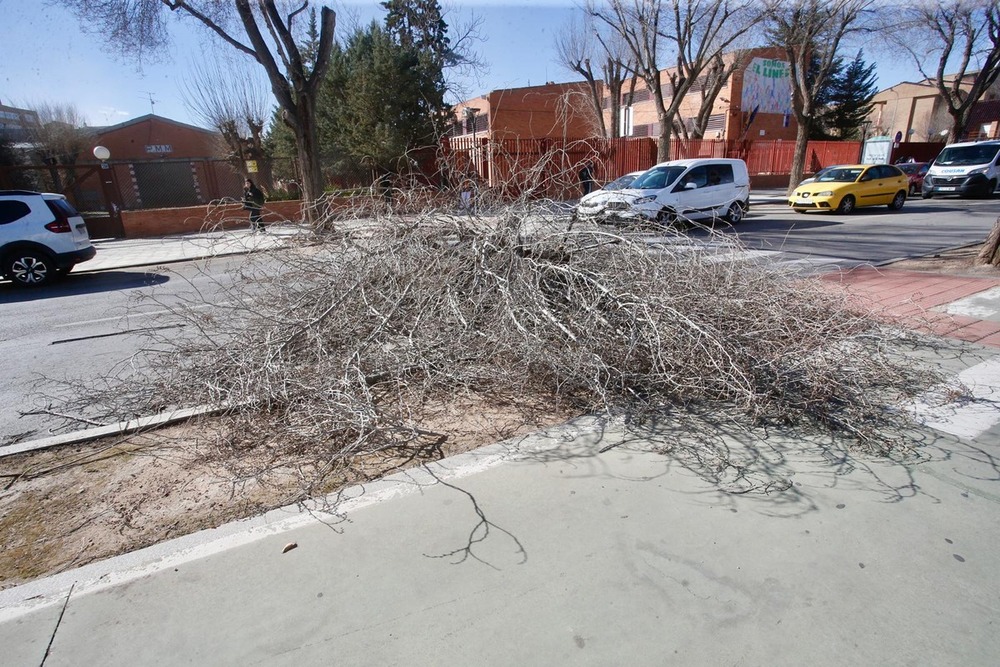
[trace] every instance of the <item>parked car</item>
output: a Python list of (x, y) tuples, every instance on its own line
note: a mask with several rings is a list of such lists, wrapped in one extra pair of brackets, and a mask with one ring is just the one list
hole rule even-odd
[(655, 222), (661, 224), (672, 224), (679, 219), (694, 220), (709, 218), (721, 218), (733, 225), (741, 221), (749, 207), (749, 177), (746, 165), (742, 160), (697, 158), (671, 161), (658, 164), (641, 175), (627, 188), (611, 193), (605, 204), (605, 219), (609, 222)]
[(924, 162), (907, 162), (905, 163), (897, 163), (896, 166), (909, 178), (909, 196), (913, 196), (922, 191), (924, 177), (928, 170), (930, 163)]
[(828, 168), (823, 168), (818, 171), (811, 177), (805, 179), (799, 184), (802, 185), (813, 182), (818, 178), (831, 167), (826, 167)]
[(834, 211), (848, 214), (858, 207), (886, 205), (892, 210), (900, 210), (904, 205), (909, 187), (909, 179), (898, 167), (886, 164), (860, 165), (841, 165), (829, 168), (811, 182), (797, 186), (788, 203), (796, 212), (817, 211)]
[(922, 197), (927, 198), (939, 195), (981, 196), (990, 196), (995, 192), (1000, 181), (1000, 141), (983, 141), (951, 144), (945, 147), (931, 164), (923, 182)]
[(94, 258), (96, 250), (91, 243), (84, 220), (63, 195), (14, 190), (0, 191), (0, 274), (20, 287), (34, 287), (43, 285), (69, 272), (76, 264)]
[(629, 187), (644, 171), (631, 172), (609, 182), (601, 188), (582, 197), (579, 202), (575, 212), (578, 218), (588, 220), (601, 220), (605, 215), (605, 205), (608, 200), (610, 193)]

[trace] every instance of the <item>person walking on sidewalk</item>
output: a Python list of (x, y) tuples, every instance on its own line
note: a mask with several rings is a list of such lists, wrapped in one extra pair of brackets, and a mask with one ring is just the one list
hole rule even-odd
[(262, 215), (262, 209), (265, 199), (263, 192), (253, 183), (251, 179), (246, 178), (243, 194), (243, 208), (250, 211), (249, 218), (251, 228), (253, 232), (264, 231), (263, 225), (261, 221)]
[(581, 185), (582, 196), (588, 195), (593, 189), (595, 184), (594, 177), (594, 166), (592, 162), (588, 160), (584, 164), (579, 173), (579, 177)]

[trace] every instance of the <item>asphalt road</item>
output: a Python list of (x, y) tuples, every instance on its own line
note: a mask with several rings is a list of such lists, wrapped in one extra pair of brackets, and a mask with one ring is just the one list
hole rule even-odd
[(49, 409), (58, 412), (57, 402), (46, 397), (66, 395), (65, 381), (93, 381), (106, 375), (133, 373), (132, 356), (147, 343), (144, 333), (161, 325), (156, 317), (189, 299), (202, 299), (213, 303), (220, 286), (230, 282), (227, 270), (240, 264), (242, 257), (225, 257), (206, 262), (187, 262), (170, 265), (169, 269), (140, 268), (73, 274), (59, 284), (35, 290), (17, 290), (8, 283), (0, 284), (0, 355), (5, 382), (0, 383), (0, 444), (39, 438), (89, 426), (82, 422), (69, 422), (50, 414), (20, 414), (26, 412)]
[[(22, 412), (47, 408), (52, 402), (43, 396), (67, 391), (52, 380), (94, 380), (109, 374), (134, 372), (132, 357), (146, 342), (143, 332), (157, 325), (156, 315), (190, 297), (207, 303), (217, 303), (219, 286), (229, 283), (227, 272), (244, 261), (239, 255), (206, 262), (173, 263), (168, 271), (140, 268), (70, 275), (66, 281), (41, 290), (19, 291), (6, 283), (0, 284), (0, 350), (5, 380), (0, 386), (0, 444), (38, 438), (86, 426), (45, 414), (21, 416)], [(847, 267), (860, 264), (877, 264), (900, 258), (921, 256), (983, 240), (1000, 214), (1000, 199), (984, 200), (941, 199), (927, 200), (909, 200), (901, 212), (892, 212), (884, 207), (861, 209), (851, 215), (823, 214), (796, 214), (780, 204), (757, 205), (739, 226), (722, 232), (736, 235), (746, 247), (772, 256), (777, 261), (803, 264), (812, 268)]]
[(919, 198), (907, 201), (902, 211), (890, 211), (885, 207), (862, 208), (849, 215), (818, 213), (796, 213), (779, 204), (755, 206), (749, 216), (733, 231), (749, 249), (781, 253), (780, 260), (814, 260), (820, 262), (832, 260), (839, 265), (878, 264), (897, 259), (930, 255), (945, 249), (981, 242), (987, 234), (1000, 214), (1000, 199), (970, 200), (953, 198), (923, 200)]

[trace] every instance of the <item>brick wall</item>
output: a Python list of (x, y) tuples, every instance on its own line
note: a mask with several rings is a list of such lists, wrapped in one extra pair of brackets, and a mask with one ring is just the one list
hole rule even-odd
[(592, 136), (596, 135), (594, 116), (589, 89), (586, 83), (567, 83), (492, 91), (488, 96), (490, 138), (498, 140), (521, 137), (541, 138), (545, 137), (554, 138)]
[[(121, 212), (125, 238), (145, 238), (176, 234), (213, 230), (223, 230), (245, 228), (249, 226), (249, 213), (238, 203), (224, 205), (126, 211)], [(300, 201), (276, 201), (265, 203), (263, 220), (266, 224), (289, 221), (298, 221), (302, 219)]]

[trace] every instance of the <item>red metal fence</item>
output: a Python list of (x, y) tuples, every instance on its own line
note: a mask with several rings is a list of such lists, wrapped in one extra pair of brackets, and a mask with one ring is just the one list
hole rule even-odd
[[(656, 163), (656, 142), (653, 138), (519, 139), (490, 140), (486, 138), (457, 137), (448, 139), (442, 146), (443, 170), (453, 179), (473, 178), (507, 194), (535, 193), (541, 196), (559, 197), (578, 189), (577, 175), (587, 161), (593, 163), (597, 182), (606, 182), (629, 172), (647, 169)], [(751, 176), (790, 174), (795, 142), (776, 140), (758, 141), (690, 140), (675, 140), (670, 144), (669, 159), (702, 158), (736, 158), (745, 160)], [(829, 165), (859, 162), (861, 146), (858, 141), (810, 141), (807, 147), (805, 171), (810, 174)]]

